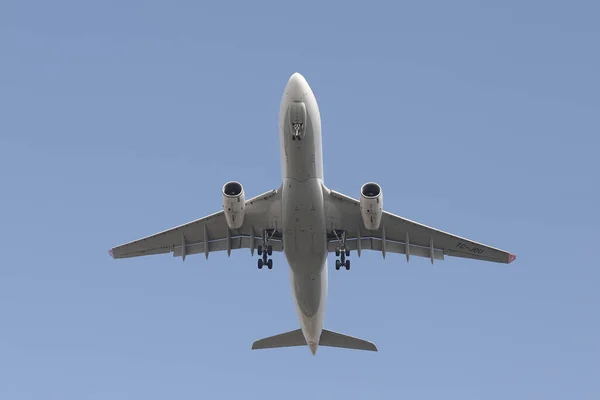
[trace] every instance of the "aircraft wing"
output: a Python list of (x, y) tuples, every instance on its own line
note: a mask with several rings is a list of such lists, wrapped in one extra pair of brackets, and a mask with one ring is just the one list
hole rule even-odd
[(108, 253), (114, 258), (127, 258), (158, 254), (171, 253), (176, 257), (183, 257), (187, 255), (204, 253), (207, 259), (210, 252), (219, 251), (229, 251), (242, 248), (248, 248), (254, 255), (254, 250), (262, 241), (262, 235), (265, 230), (269, 230), (269, 243), (274, 251), (283, 251), (281, 236), (277, 229), (280, 224), (281, 205), (281, 190), (272, 190), (245, 201), (244, 223), (241, 228), (234, 230), (229, 230), (223, 210), (207, 216), (173, 228), (112, 248)]
[[(362, 221), (359, 201), (338, 192), (327, 189), (328, 202), (327, 217), (330, 230), (344, 231), (346, 236), (346, 245), (351, 250), (356, 250), (360, 256), (360, 250), (376, 250), (381, 252), (385, 258), (386, 252), (406, 254), (407, 261), (411, 255), (430, 258), (432, 263), (435, 259), (443, 260), (445, 255), (501, 263), (511, 263), (517, 257), (508, 252), (424, 225), (390, 213), (384, 210), (379, 228), (372, 231), (366, 229)], [(340, 244), (340, 235), (335, 233), (329, 236), (329, 251), (333, 253)]]

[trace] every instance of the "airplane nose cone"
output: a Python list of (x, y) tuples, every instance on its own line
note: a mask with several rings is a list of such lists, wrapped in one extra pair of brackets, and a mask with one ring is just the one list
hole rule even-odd
[(296, 100), (300, 101), (304, 95), (310, 91), (310, 89), (306, 80), (300, 73), (296, 72), (289, 79), (286, 88), (286, 93), (293, 99), (291, 100)]
[(303, 75), (298, 72), (296, 72), (290, 76), (289, 81), (290, 82), (305, 82), (305, 77), (304, 79)]

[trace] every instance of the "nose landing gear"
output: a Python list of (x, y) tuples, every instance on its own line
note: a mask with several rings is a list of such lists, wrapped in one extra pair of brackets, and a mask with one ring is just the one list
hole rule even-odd
[(292, 125), (293, 131), (292, 135), (292, 139), (293, 141), (302, 139), (302, 132), (303, 124), (300, 120), (296, 119)]

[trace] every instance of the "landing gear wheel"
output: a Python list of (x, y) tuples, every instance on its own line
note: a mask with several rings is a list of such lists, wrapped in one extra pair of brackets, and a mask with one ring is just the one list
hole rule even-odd
[(260, 256), (261, 256), (263, 252), (263, 248), (262, 245), (259, 245), (257, 249), (259, 257)]
[(340, 249), (338, 248), (337, 247), (335, 251), (336, 257), (339, 257), (340, 255)]
[(267, 249), (267, 253), (270, 257), (272, 254), (273, 250), (271, 245), (268, 245)]
[(268, 269), (272, 269), (273, 265), (273, 260), (271, 259), (269, 259), (267, 263), (267, 265)]
[(350, 256), (350, 251), (351, 250), (347, 249), (345, 250), (345, 254), (347, 257)]
[(341, 266), (341, 262), (340, 260), (336, 260), (336, 262), (335, 266), (336, 270), (339, 270)]
[(258, 259), (258, 269), (262, 269), (264, 264), (263, 260), (262, 259)]
[(346, 260), (345, 262), (345, 266), (346, 270), (349, 270), (350, 268), (350, 260)]

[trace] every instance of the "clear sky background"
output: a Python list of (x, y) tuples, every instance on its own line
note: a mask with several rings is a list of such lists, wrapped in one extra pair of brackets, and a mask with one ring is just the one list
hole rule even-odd
[[(1, 1), (0, 6), (0, 382), (0, 399), (143, 399), (274, 398), (507, 399), (600, 399), (600, 266), (598, 252), (600, 57), (597, 1), (316, 2), (80, 1)], [(376, 342), (379, 353), (322, 348), (314, 358), (307, 347), (251, 352), (253, 340), (298, 328), (284, 256), (274, 255), (274, 270), (258, 270), (248, 251), (189, 257), (185, 263), (169, 255), (113, 261), (106, 252), (112, 247), (220, 210), (222, 185), (229, 180), (241, 180), (249, 197), (280, 186), (281, 177), (277, 119), (282, 92), (291, 73), (301, 72), (314, 90), (322, 113), (326, 185), (357, 198), (361, 184), (372, 179), (382, 185), (388, 211), (518, 254), (511, 266), (450, 258), (433, 266), (425, 259), (370, 253), (352, 257), (352, 271), (335, 271), (330, 257), (330, 292), (325, 327)]]

